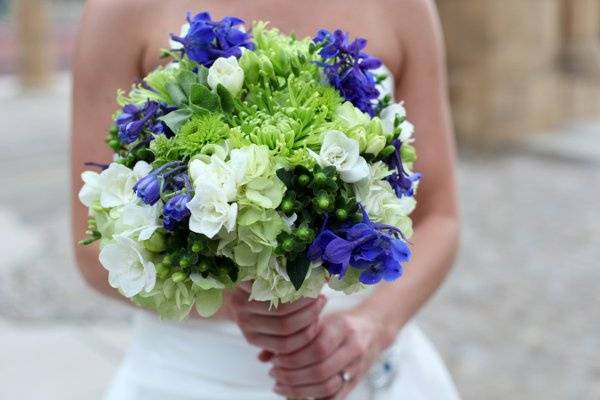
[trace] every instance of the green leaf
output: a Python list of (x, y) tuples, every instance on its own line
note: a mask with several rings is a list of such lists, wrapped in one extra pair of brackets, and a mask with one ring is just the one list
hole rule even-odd
[(277, 177), (284, 183), (286, 187), (290, 189), (293, 188), (294, 180), (294, 173), (284, 168), (279, 168), (276, 172)]
[(196, 309), (199, 315), (205, 318), (211, 317), (213, 315), (217, 312), (223, 303), (223, 291), (218, 289), (211, 289), (209, 290), (203, 290), (199, 291), (196, 295)]
[(197, 76), (198, 74), (199, 83), (206, 86), (208, 85), (207, 80), (209, 69), (204, 66), (203, 65), (198, 68)]
[(287, 272), (291, 282), (296, 290), (300, 289), (306, 278), (310, 266), (310, 262), (304, 255), (299, 257), (288, 261), (287, 268)]
[(230, 92), (221, 84), (218, 84), (217, 89), (217, 93), (220, 98), (221, 107), (225, 113), (231, 113), (235, 110), (235, 106), (234, 99)]
[(212, 112), (216, 112), (221, 111), (220, 99), (218, 95), (210, 91), (209, 87), (199, 84), (194, 84), (191, 88), (189, 99), (190, 104), (192, 104), (208, 110)]
[(183, 91), (186, 96), (189, 96), (193, 85), (198, 83), (199, 80), (198, 75), (190, 71), (183, 70), (178, 74), (177, 81), (178, 84)]
[(190, 119), (192, 115), (192, 111), (186, 108), (173, 111), (159, 118), (159, 120), (164, 121), (169, 128), (176, 133), (180, 130), (181, 126)]
[(173, 83), (169, 83), (166, 85), (166, 89), (170, 97), (172, 98), (176, 105), (180, 105), (185, 103), (187, 99), (187, 97), (184, 92), (178, 84)]

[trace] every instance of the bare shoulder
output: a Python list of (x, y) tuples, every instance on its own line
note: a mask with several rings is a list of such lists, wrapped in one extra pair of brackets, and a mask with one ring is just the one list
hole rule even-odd
[(428, 41), (435, 46), (440, 44), (442, 40), (441, 29), (437, 7), (434, 0), (379, 0), (388, 12), (386, 13), (393, 22), (398, 32), (399, 37), (404, 47), (408, 46), (412, 43), (422, 45), (424, 41)]
[(129, 51), (137, 47), (139, 49), (143, 39), (143, 33), (140, 27), (146, 26), (143, 22), (146, 17), (146, 11), (153, 0), (87, 0), (80, 24), (78, 39), (78, 50), (85, 49), (93, 49), (99, 58), (111, 54), (117, 54), (124, 51), (131, 55)]

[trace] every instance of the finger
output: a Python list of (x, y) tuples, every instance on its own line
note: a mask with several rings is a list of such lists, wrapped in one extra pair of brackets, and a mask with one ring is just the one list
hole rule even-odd
[(265, 363), (269, 361), (273, 358), (274, 354), (273, 352), (267, 350), (263, 350), (259, 353), (258, 357), (259, 361)]
[(245, 292), (249, 294), (251, 293), (252, 289), (253, 282), (251, 281), (244, 281), (239, 284), (238, 287), (239, 288)]
[(271, 369), (270, 374), (277, 382), (286, 385), (295, 386), (302, 385), (315, 384), (326, 381), (333, 376), (338, 375), (360, 356), (359, 352), (355, 350), (352, 346), (345, 345), (346, 341), (337, 348), (331, 356), (327, 357), (324, 361), (297, 369), (292, 369), (275, 367)]
[(347, 397), (358, 384), (360, 382), (360, 378), (364, 373), (365, 368), (363, 367), (363, 363), (359, 362), (358, 363), (354, 363), (348, 366), (345, 370), (349, 373), (352, 378), (349, 382), (345, 382), (343, 388), (339, 392), (329, 399), (321, 399), (324, 400), (345, 400)]
[(346, 338), (336, 330), (321, 329), (315, 340), (314, 340), (307, 346), (293, 353), (287, 354), (276, 354), (272, 361), (274, 366), (279, 368), (296, 369), (319, 363), (323, 361), (333, 353), (341, 344)]
[(266, 316), (257, 314), (241, 313), (238, 316), (238, 323), (244, 331), (251, 333), (256, 333), (265, 335), (282, 336), (288, 336), (298, 332), (306, 328), (316, 320), (325, 305), (324, 299), (320, 299), (310, 305), (292, 314), (283, 317), (275, 316)]
[(294, 352), (304, 347), (313, 340), (319, 333), (318, 323), (313, 323), (306, 328), (294, 334), (287, 336), (279, 336), (250, 333), (246, 335), (248, 342), (273, 354), (270, 356), (269, 361), (277, 354)]
[(249, 301), (249, 293), (243, 290), (234, 290), (231, 295), (231, 301), (234, 307), (239, 311), (251, 313), (268, 316), (285, 316), (293, 313), (312, 304), (322, 297), (326, 300), (325, 296), (321, 296), (317, 298), (303, 298), (295, 302), (286, 304), (281, 304), (277, 307), (271, 306), (269, 302), (255, 301)]
[(273, 390), (278, 394), (293, 398), (325, 398), (336, 395), (343, 387), (343, 382), (341, 376), (337, 375), (322, 383), (314, 385), (292, 386), (277, 384)]

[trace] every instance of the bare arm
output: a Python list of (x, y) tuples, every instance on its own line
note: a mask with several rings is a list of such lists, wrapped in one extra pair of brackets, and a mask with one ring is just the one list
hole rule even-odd
[(413, 8), (413, 18), (421, 23), (409, 25), (402, 29), (403, 59), (402, 73), (398, 75), (396, 98), (404, 100), (409, 119), (416, 125), (415, 146), (419, 157), (415, 169), (423, 175), (417, 194), (418, 205), (414, 215), (415, 233), (411, 239), (413, 258), (406, 267), (404, 276), (396, 282), (379, 285), (374, 294), (358, 308), (372, 315), (378, 323), (387, 329), (386, 345), (394, 338), (399, 330), (431, 296), (442, 282), (453, 263), (458, 241), (458, 216), (454, 174), (455, 164), (455, 149), (447, 93), (446, 68), (442, 34), (434, 7), (427, 1), (419, 1), (421, 5)]
[[(107, 163), (112, 160), (112, 153), (104, 141), (107, 129), (111, 122), (111, 117), (117, 106), (115, 99), (117, 89), (122, 88), (126, 89), (139, 77), (138, 60), (140, 60), (142, 47), (131, 22), (132, 14), (138, 12), (134, 2), (121, 2), (117, 0), (92, 0), (87, 3), (81, 23), (74, 56), (73, 69), (72, 124), (71, 150), (72, 192), (72, 229), (75, 241), (83, 238), (87, 225), (87, 210), (79, 201), (77, 195), (82, 183), (80, 176), (85, 168), (84, 163), (88, 161)], [(75, 253), (77, 264), (83, 276), (91, 286), (102, 293), (118, 299), (122, 298), (117, 291), (108, 285), (107, 271), (98, 262), (98, 249), (96, 245), (84, 247), (76, 244)]]
[[(292, 354), (278, 355), (273, 359), (274, 368), (272, 372), (277, 381), (276, 392), (289, 397), (300, 398), (309, 396), (339, 400), (345, 399), (368, 370), (381, 351), (391, 344), (400, 330), (432, 295), (442, 282), (453, 263), (458, 241), (458, 216), (454, 177), (455, 152), (446, 89), (446, 75), (442, 35), (433, 4), (428, 0), (390, 1), (390, 7), (400, 8), (403, 13), (393, 20), (399, 27), (399, 41), (402, 46), (402, 72), (397, 74), (397, 99), (404, 99), (409, 119), (416, 125), (416, 146), (420, 159), (415, 168), (424, 175), (418, 193), (419, 204), (414, 215), (415, 233), (411, 240), (413, 257), (405, 269), (405, 275), (394, 283), (379, 283), (372, 295), (354, 310), (325, 316), (322, 320), (320, 333), (310, 345)], [(342, 383), (339, 371), (347, 371), (354, 378), (348, 383)]]

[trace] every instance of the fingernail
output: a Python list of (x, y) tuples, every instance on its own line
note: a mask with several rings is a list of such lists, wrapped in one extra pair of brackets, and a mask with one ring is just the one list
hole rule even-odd
[(279, 394), (283, 394), (283, 392), (281, 387), (282, 386), (276, 385), (273, 390), (275, 392)]

